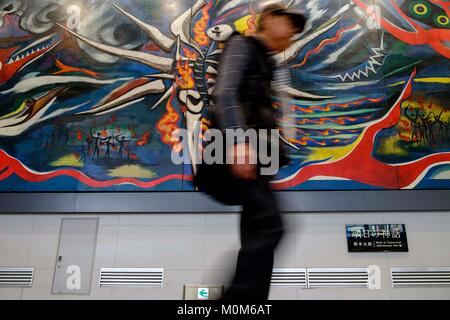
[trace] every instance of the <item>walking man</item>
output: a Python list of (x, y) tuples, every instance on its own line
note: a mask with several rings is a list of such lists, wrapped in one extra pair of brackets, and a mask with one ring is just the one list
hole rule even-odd
[[(245, 37), (235, 32), (226, 44), (220, 63), (216, 86), (213, 96), (217, 125), (222, 131), (231, 129), (235, 130), (262, 129), (270, 130), (277, 129), (277, 111), (273, 106), (272, 98), (276, 87), (282, 86), (288, 74), (287, 67), (282, 73), (274, 58), (275, 54), (282, 52), (290, 46), (295, 36), (302, 32), (306, 21), (301, 13), (286, 9), (281, 5), (273, 4), (264, 8), (261, 14), (258, 31), (254, 36)], [(258, 154), (256, 165), (249, 161), (257, 152), (252, 144), (240, 139), (227, 146), (226, 153), (234, 155), (234, 161), (228, 166), (234, 178), (234, 189), (239, 196), (239, 203), (243, 208), (240, 218), (240, 233), (241, 247), (238, 254), (236, 269), (233, 280), (224, 295), (223, 300), (241, 300), (250, 299), (267, 300), (269, 293), (270, 283), (274, 260), (274, 252), (283, 234), (283, 223), (276, 199), (270, 184), (273, 175), (261, 174), (261, 162)], [(288, 163), (287, 155), (279, 148), (279, 162), (281, 166)]]

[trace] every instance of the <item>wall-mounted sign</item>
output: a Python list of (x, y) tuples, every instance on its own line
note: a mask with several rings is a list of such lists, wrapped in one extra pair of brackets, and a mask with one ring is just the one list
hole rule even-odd
[(405, 225), (401, 224), (377, 224), (373, 225), (346, 225), (346, 231), (348, 247), (349, 252), (381, 252), (385, 251), (394, 252), (408, 252), (407, 238)]
[(223, 296), (224, 292), (224, 285), (212, 284), (185, 284), (184, 287), (183, 300), (219, 300)]
[(208, 300), (209, 298), (209, 288), (198, 288), (197, 293), (197, 299), (200, 300)]

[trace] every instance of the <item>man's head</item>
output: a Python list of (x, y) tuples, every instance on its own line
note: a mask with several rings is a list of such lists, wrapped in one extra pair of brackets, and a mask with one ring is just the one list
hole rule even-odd
[(302, 13), (286, 8), (279, 4), (270, 4), (263, 9), (260, 19), (258, 32), (264, 35), (270, 46), (274, 51), (281, 52), (287, 49), (292, 43), (292, 37), (304, 31), (306, 20)]

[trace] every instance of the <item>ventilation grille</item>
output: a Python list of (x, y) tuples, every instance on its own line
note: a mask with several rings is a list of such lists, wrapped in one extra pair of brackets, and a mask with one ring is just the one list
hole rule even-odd
[(306, 268), (275, 268), (272, 273), (271, 286), (276, 287), (292, 287), (307, 288), (306, 272)]
[(164, 268), (101, 268), (100, 273), (99, 286), (102, 287), (158, 287), (163, 288), (163, 282)]
[(393, 288), (410, 287), (421, 287), (444, 286), (450, 286), (450, 268), (392, 268), (391, 271), (392, 284)]
[(338, 288), (368, 288), (368, 268), (307, 268), (308, 286), (310, 288), (325, 288), (329, 287)]
[(34, 268), (0, 268), (0, 287), (12, 287), (31, 288), (32, 284), (33, 276), (34, 272)]

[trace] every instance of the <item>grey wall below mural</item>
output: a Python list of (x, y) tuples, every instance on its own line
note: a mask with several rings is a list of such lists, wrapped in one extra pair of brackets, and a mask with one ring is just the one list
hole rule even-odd
[[(0, 215), (0, 267), (35, 267), (35, 273), (32, 288), (0, 288), (0, 299), (181, 299), (183, 295), (183, 285), (189, 283), (223, 284), (233, 271), (238, 247), (238, 228), (239, 216), (234, 213), (221, 213), (175, 214), (60, 214), (18, 215), (10, 214)], [(450, 267), (450, 211), (429, 212), (320, 213), (290, 213), (284, 215), (287, 231), (276, 255), (275, 268), (309, 267), (366, 267), (377, 264), (381, 269), (381, 290), (351, 288), (317, 289), (272, 288), (270, 299), (450, 299), (450, 287), (391, 288), (390, 269), (397, 267)], [(88, 296), (52, 295), (51, 292), (62, 218), (99, 217), (99, 223), (90, 293)], [(345, 224), (364, 224), (401, 223), (406, 224), (409, 247), (409, 253), (348, 253), (345, 232)], [(99, 269), (105, 267), (133, 268), (137, 267), (164, 268), (164, 286), (160, 288), (98, 288)]]

